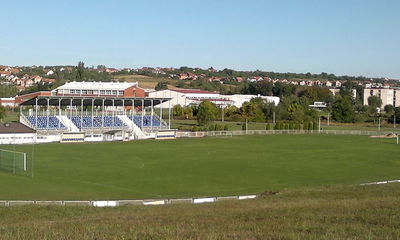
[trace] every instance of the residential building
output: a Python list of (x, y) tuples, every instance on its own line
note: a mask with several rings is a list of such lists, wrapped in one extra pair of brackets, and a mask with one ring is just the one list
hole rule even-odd
[(364, 89), (364, 97), (363, 101), (364, 105), (368, 105), (368, 98), (372, 96), (376, 96), (380, 98), (382, 101), (382, 108), (387, 105), (392, 105), (396, 107), (400, 107), (400, 89), (394, 88), (368, 88)]
[(65, 84), (59, 87), (52, 91), (54, 95), (61, 96), (103, 96), (126, 97), (145, 97), (145, 90), (139, 87), (137, 82), (77, 82), (73, 81)]

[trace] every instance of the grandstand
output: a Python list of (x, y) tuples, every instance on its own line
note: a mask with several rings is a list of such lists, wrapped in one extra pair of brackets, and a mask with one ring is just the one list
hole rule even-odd
[[(90, 141), (93, 135), (99, 136), (99, 134), (103, 136), (102, 140), (128, 140), (148, 138), (154, 138), (159, 130), (163, 130), (170, 129), (171, 121), (171, 105), (167, 108), (155, 108), (157, 105), (168, 102), (171, 98), (151, 98), (144, 96), (144, 92), (141, 92), (134, 83), (101, 83), (102, 91), (98, 90), (98, 83), (90, 82), (84, 83), (72, 84), (75, 88), (70, 94), (64, 85), (46, 95), (36, 95), (20, 104), (20, 122), (29, 127), (36, 130), (39, 138), (44, 138), (48, 137), (54, 141), (61, 141), (62, 135), (66, 133), (85, 133), (85, 140)], [(77, 91), (77, 86), (83, 88)], [(126, 89), (132, 91), (127, 93)], [(114, 90), (105, 90), (108, 88)]]

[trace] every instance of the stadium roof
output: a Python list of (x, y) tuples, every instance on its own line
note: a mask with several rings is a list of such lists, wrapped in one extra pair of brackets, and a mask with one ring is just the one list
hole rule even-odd
[(9, 133), (7, 134), (14, 133), (33, 133), (37, 132), (33, 129), (28, 127), (23, 124), (15, 122), (9, 122), (11, 123), (0, 124), (0, 134), (4, 134)]
[(171, 98), (147, 98), (149, 97), (141, 98), (138, 97), (134, 98), (112, 97), (103, 97), (93, 96), (89, 97), (69, 96), (38, 96), (21, 103), (20, 105), (25, 106), (32, 106), (36, 105), (36, 101), (37, 99), (37, 105), (45, 106), (49, 103), (50, 106), (59, 106), (57, 105), (66, 106), (70, 106), (72, 102), (72, 106), (82, 106), (82, 101), (84, 106), (92, 106), (92, 100), (95, 107), (96, 106), (102, 106), (104, 101), (104, 106), (113, 106), (114, 101), (114, 106), (132, 106), (132, 102), (134, 102), (134, 106), (142, 106), (142, 100), (144, 100), (144, 106), (146, 107), (151, 106), (151, 102), (153, 99), (153, 107), (164, 102), (171, 100)]
[(136, 82), (85, 82), (78, 82), (72, 81), (74, 82), (69, 82), (55, 89), (56, 90), (65, 90), (63, 89), (70, 90), (124, 90), (128, 88), (133, 86), (137, 86), (139, 84)]

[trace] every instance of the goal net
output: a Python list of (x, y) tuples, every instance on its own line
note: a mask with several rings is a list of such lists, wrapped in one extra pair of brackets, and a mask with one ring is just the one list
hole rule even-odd
[(27, 158), (26, 153), (3, 149), (0, 149), (0, 170), (8, 172), (15, 174), (27, 172), (28, 168)]

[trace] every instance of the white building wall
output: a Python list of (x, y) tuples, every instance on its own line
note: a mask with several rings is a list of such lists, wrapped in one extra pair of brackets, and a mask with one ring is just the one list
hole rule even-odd
[[(171, 103), (166, 102), (155, 107), (158, 108), (168, 108), (170, 103), (172, 107), (179, 104), (183, 107), (188, 106), (192, 103), (193, 104), (197, 103), (201, 100), (213, 99), (214, 101), (219, 103), (219, 105), (233, 105), (239, 108), (243, 105), (244, 102), (248, 102), (254, 98), (260, 97), (269, 102), (272, 102), (278, 105), (280, 101), (280, 97), (270, 96), (246, 95), (234, 94), (236, 95), (221, 95), (217, 93), (182, 93), (171, 90), (163, 90), (159, 91), (149, 92), (149, 97), (160, 98), (172, 98)], [(227, 100), (229, 101), (219, 101), (216, 99)]]
[(382, 101), (382, 108), (387, 105), (393, 105), (398, 108), (400, 101), (399, 103), (397, 97), (398, 99), (397, 93), (398, 95), (399, 91), (394, 89), (378, 88), (372, 88), (368, 89), (364, 89), (364, 100), (363, 98), (364, 105), (368, 105), (368, 98), (371, 96), (375, 96), (379, 97)]
[(235, 95), (222, 95), (223, 97), (233, 101), (233, 105), (238, 108), (239, 108), (246, 102), (250, 102), (252, 99), (260, 97), (261, 98), (268, 102), (272, 102), (276, 105), (278, 105), (280, 101), (280, 98), (278, 97), (272, 96), (268, 96), (250, 95), (241, 95), (237, 94)]
[(35, 143), (36, 137), (36, 133), (2, 133), (4, 134), (0, 134), (0, 144), (30, 144)]
[(186, 98), (185, 94), (178, 92), (170, 90), (160, 90), (162, 91), (158, 91), (150, 92), (149, 95), (150, 98), (172, 98), (172, 99), (169, 104), (169, 102), (165, 102), (161, 104), (156, 106), (155, 108), (160, 108), (160, 107), (164, 108), (168, 108), (171, 103), (171, 107), (175, 106), (176, 105), (186, 106), (188, 103), (186, 100)]

